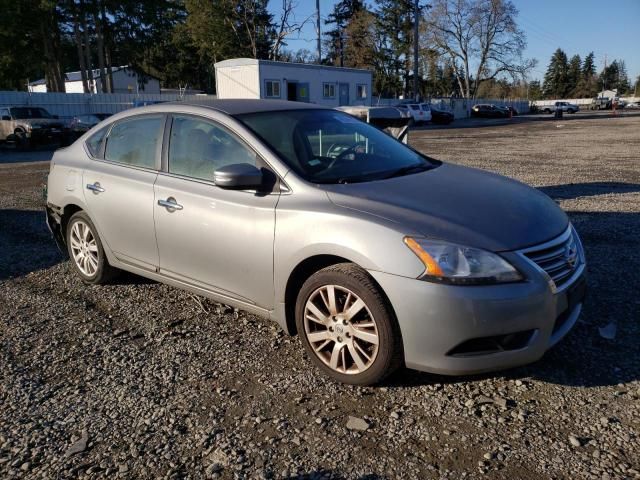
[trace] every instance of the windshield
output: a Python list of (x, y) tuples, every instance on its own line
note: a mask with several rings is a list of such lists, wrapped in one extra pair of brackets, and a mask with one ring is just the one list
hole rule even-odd
[(45, 110), (41, 108), (25, 107), (19, 107), (15, 108), (10, 109), (12, 117), (16, 119), (29, 119), (48, 118), (52, 118), (50, 114)]
[(237, 115), (237, 118), (244, 123), (266, 142), (292, 169), (305, 179), (314, 183), (346, 183), (376, 180), (393, 176), (415, 173), (435, 166), (436, 162), (429, 159), (414, 151), (385, 133), (347, 114), (333, 110), (305, 110), (265, 112)]

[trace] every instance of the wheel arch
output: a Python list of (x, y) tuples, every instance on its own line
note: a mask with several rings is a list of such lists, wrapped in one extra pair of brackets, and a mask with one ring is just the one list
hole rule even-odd
[[(295, 266), (288, 277), (285, 289), (284, 302), (284, 327), (286, 332), (291, 335), (297, 335), (297, 330), (295, 316), (295, 310), (298, 292), (306, 280), (318, 271), (330, 266), (342, 263), (350, 263), (359, 267), (366, 271), (364, 267), (357, 262), (343, 256), (331, 254), (316, 254), (301, 261)], [(395, 311), (386, 293), (375, 279), (369, 275), (370, 279), (377, 287), (387, 303), (394, 316), (395, 316)]]

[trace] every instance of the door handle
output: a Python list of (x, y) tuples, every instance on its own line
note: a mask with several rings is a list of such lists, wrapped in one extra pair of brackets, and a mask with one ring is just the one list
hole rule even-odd
[(167, 210), (171, 211), (178, 210), (182, 210), (183, 206), (177, 203), (175, 198), (171, 197), (170, 197), (165, 200), (158, 200), (158, 205), (167, 208)]
[(101, 187), (100, 183), (98, 182), (96, 182), (92, 184), (87, 184), (86, 187), (89, 190), (95, 193), (101, 193), (105, 191), (105, 189)]

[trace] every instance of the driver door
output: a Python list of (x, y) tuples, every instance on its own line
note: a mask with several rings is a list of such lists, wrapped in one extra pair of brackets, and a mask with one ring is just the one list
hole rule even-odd
[(155, 184), (154, 217), (159, 254), (160, 272), (164, 275), (209, 291), (267, 309), (273, 308), (273, 249), (276, 205), (279, 197), (277, 193), (222, 189), (213, 183), (213, 172), (223, 165), (246, 163), (263, 166), (261, 158), (228, 128), (212, 120), (197, 116), (172, 114), (166, 163)]

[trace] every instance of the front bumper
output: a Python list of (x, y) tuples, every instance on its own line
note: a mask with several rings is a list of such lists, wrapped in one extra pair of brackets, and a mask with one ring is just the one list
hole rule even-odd
[(487, 286), (455, 286), (439, 284), (373, 271), (369, 271), (386, 293), (394, 309), (402, 334), (406, 366), (413, 369), (448, 375), (463, 375), (505, 369), (533, 362), (542, 357), (545, 351), (561, 340), (572, 328), (580, 315), (586, 291), (586, 277), (584, 260), (569, 280), (558, 293), (550, 286), (549, 279), (532, 264), (518, 254), (510, 254), (509, 259), (527, 278), (525, 282)]

